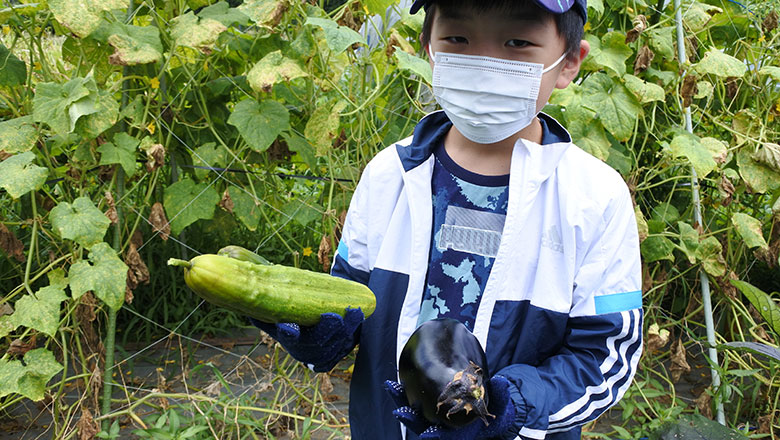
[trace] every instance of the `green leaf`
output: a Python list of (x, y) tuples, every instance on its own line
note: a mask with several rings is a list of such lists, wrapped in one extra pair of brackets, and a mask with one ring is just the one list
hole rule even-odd
[(726, 263), (722, 253), (722, 246), (716, 237), (710, 236), (700, 241), (698, 246), (696, 249), (696, 259), (701, 262), (703, 268), (709, 275), (717, 277), (725, 275), (726, 270)]
[(215, 208), (220, 199), (219, 195), (212, 185), (201, 183), (197, 184), (188, 177), (167, 187), (164, 192), (164, 207), (169, 220), (172, 232), (177, 235), (186, 227), (200, 219), (209, 219), (213, 217)]
[(757, 161), (767, 166), (775, 171), (780, 172), (780, 144), (767, 142), (758, 147), (758, 148), (752, 157)]
[(28, 151), (23, 153), (12, 156), (0, 162), (0, 188), (4, 188), (12, 198), (17, 199), (28, 192), (39, 189), (45, 182), (48, 172), (47, 168), (40, 167), (32, 163), (35, 159), (35, 153)]
[(641, 254), (644, 261), (649, 262), (664, 260), (674, 261), (674, 257), (673, 252), (675, 248), (673, 242), (664, 236), (656, 235), (651, 235), (641, 243)]
[(90, 248), (89, 261), (83, 260), (76, 262), (70, 267), (69, 280), (71, 291), (74, 299), (78, 299), (86, 292), (90, 290), (109, 307), (113, 310), (118, 310), (124, 302), (128, 267), (117, 255), (115, 251), (105, 242), (100, 242)]
[(287, 0), (246, 0), (240, 5), (236, 9), (250, 18), (250, 20), (259, 26), (269, 28), (278, 24), (280, 17), (288, 7)]
[(776, 81), (780, 82), (780, 67), (774, 66), (764, 66), (759, 70), (759, 74), (763, 75), (767, 75), (771, 77), (774, 81)]
[(653, 208), (651, 214), (651, 218), (660, 222), (671, 225), (672, 224), (680, 219), (680, 214), (678, 209), (673, 205), (669, 203), (664, 202), (660, 203)]
[(626, 61), (633, 55), (633, 51), (629, 46), (625, 44), (625, 35), (618, 32), (609, 32), (603, 36), (600, 40), (595, 36), (591, 34), (586, 35), (586, 40), (590, 43), (591, 47), (590, 55), (585, 63), (588, 70), (600, 70), (601, 66), (614, 72), (619, 76), (626, 74)]
[(44, 398), (47, 384), (49, 380), (62, 370), (63, 366), (57, 362), (52, 352), (44, 348), (38, 348), (29, 351), (23, 356), (23, 362), (19, 360), (8, 360), (0, 359), (0, 397), (15, 394), (19, 394), (33, 401), (39, 401)]
[(262, 217), (261, 208), (259, 204), (252, 195), (239, 187), (231, 186), (228, 190), (229, 195), (234, 204), (233, 213), (251, 232), (256, 230)]
[(729, 342), (718, 345), (714, 347), (719, 350), (728, 349), (734, 349), (734, 350), (747, 352), (764, 356), (771, 360), (780, 361), (780, 350), (766, 344), (751, 342)]
[(136, 168), (136, 151), (140, 141), (132, 137), (125, 132), (115, 134), (113, 143), (106, 143), (100, 146), (97, 150), (101, 155), (101, 157), (99, 165), (105, 165), (120, 164), (127, 175), (132, 177)]
[(328, 19), (313, 17), (308, 17), (305, 25), (319, 26), (324, 32), (329, 49), (336, 54), (343, 52), (349, 47), (356, 43), (366, 44), (364, 38), (357, 32), (348, 27), (338, 25), (335, 21)]
[(282, 208), (282, 212), (287, 218), (292, 219), (302, 226), (306, 226), (313, 221), (322, 218), (322, 214), (324, 210), (315, 203), (310, 201), (304, 202), (296, 198), (296, 199), (291, 200)]
[(48, 286), (40, 289), (33, 295), (25, 295), (15, 303), (15, 310), (11, 317), (13, 323), (17, 326), (22, 326), (34, 329), (53, 337), (55, 336), (59, 328), (60, 316), (60, 303), (68, 298), (61, 286)]
[(289, 149), (298, 154), (303, 161), (312, 169), (315, 169), (317, 165), (317, 161), (314, 148), (306, 139), (293, 133), (283, 133), (282, 135)]
[(26, 64), (15, 56), (2, 44), (0, 44), (0, 86), (8, 86), (10, 87), (20, 85), (25, 83), (27, 78), (27, 71)]
[(763, 236), (761, 228), (762, 226), (760, 221), (747, 214), (741, 213), (734, 213), (732, 216), (731, 221), (739, 235), (741, 236), (745, 243), (750, 248), (754, 248), (758, 247), (768, 249), (768, 245)]
[[(225, 165), (224, 158), (220, 148), (213, 142), (209, 142), (195, 149), (191, 155), (192, 157), (192, 162), (194, 166), (209, 167), (222, 167)], [(194, 169), (195, 176), (200, 180), (202, 180), (208, 176), (212, 171), (205, 169)]]
[(253, 90), (257, 92), (262, 92), (266, 93), (270, 92), (273, 86), (278, 83), (288, 83), (294, 79), (308, 76), (308, 73), (295, 61), (282, 55), (280, 50), (269, 53), (256, 63), (247, 76), (247, 80)]
[(107, 41), (115, 50), (110, 57), (111, 64), (126, 66), (153, 63), (161, 60), (163, 49), (160, 39), (159, 30), (154, 26), (140, 26), (128, 25), (120, 23), (112, 23), (110, 27), (107, 31), (109, 34)]
[(715, 12), (719, 12), (723, 11), (719, 8), (695, 1), (683, 5), (682, 16), (684, 25), (692, 32), (697, 32), (703, 29), (708, 24), (712, 17), (710, 11)]
[(109, 92), (101, 90), (98, 93), (98, 98), (96, 104), (96, 112), (82, 117), (77, 120), (75, 126), (75, 131), (85, 138), (92, 139), (96, 138), (115, 125), (119, 116), (119, 102), (111, 96)]
[(395, 49), (394, 55), (398, 62), (398, 67), (399, 69), (408, 71), (420, 77), (428, 84), (432, 84), (432, 70), (429, 62), (419, 57), (410, 54), (398, 48)]
[(728, 154), (728, 145), (724, 142), (718, 139), (711, 137), (705, 137), (700, 139), (702, 146), (709, 152), (711, 156), (716, 162), (721, 163), (725, 162)]
[(699, 232), (686, 222), (678, 222), (678, 226), (680, 233), (680, 247), (692, 265), (696, 262), (696, 250), (699, 244)]
[(50, 10), (58, 22), (70, 29), (73, 33), (82, 38), (86, 37), (100, 26), (103, 13), (114, 9), (126, 9), (129, 5), (129, 0), (49, 0), (48, 3)]
[(78, 198), (71, 204), (65, 202), (61, 202), (50, 211), (50, 219), (53, 229), (57, 231), (62, 238), (69, 239), (83, 246), (88, 247), (97, 243), (101, 242), (110, 224), (110, 220), (98, 209), (94, 205), (89, 197), (83, 196)]
[(737, 163), (740, 176), (754, 193), (765, 193), (773, 191), (780, 187), (780, 173), (776, 172), (762, 163), (756, 161), (752, 156), (748, 148), (742, 148), (737, 153)]
[(242, 137), (253, 150), (259, 152), (265, 151), (278, 136), (282, 132), (290, 128), (289, 117), (289, 112), (283, 105), (276, 101), (266, 100), (259, 103), (252, 99), (245, 99), (236, 104), (227, 122), (237, 128)]
[(97, 112), (96, 102), (98, 95), (97, 87), (93, 78), (74, 78), (64, 84), (50, 83), (41, 83), (36, 86), (36, 91), (33, 100), (33, 117), (36, 122), (46, 122), (58, 135), (65, 135), (73, 131), (76, 123), (80, 117)]
[(726, 54), (717, 49), (713, 48), (708, 51), (704, 56), (702, 60), (695, 64), (691, 67), (692, 71), (701, 74), (710, 74), (722, 77), (742, 77), (747, 71), (747, 65), (742, 61), (736, 58)]
[(227, 27), (219, 21), (209, 18), (200, 18), (191, 11), (177, 17), (172, 20), (171, 36), (175, 41), (177, 45), (189, 47), (197, 49), (205, 48), (213, 45), (221, 33), (225, 31)]
[(385, 16), (387, 8), (388, 8), (394, 4), (394, 0), (364, 0), (362, 3), (364, 4), (370, 14), (375, 15)]
[(655, 84), (645, 81), (640, 78), (630, 74), (626, 74), (623, 78), (628, 89), (633, 92), (642, 104), (655, 101), (664, 101), (666, 96), (663, 88)]
[(699, 137), (693, 134), (685, 132), (681, 132), (674, 137), (669, 148), (674, 157), (685, 157), (696, 171), (698, 177), (702, 178), (706, 176), (718, 166), (710, 152), (702, 143)]
[(647, 30), (645, 34), (649, 41), (649, 45), (657, 55), (659, 55), (665, 59), (670, 60), (675, 59), (675, 51), (674, 26), (663, 26)]
[(234, 24), (243, 25), (249, 24), (250, 20), (248, 16), (236, 8), (231, 8), (227, 2), (223, 1), (220, 1), (204, 8), (197, 14), (201, 18), (215, 20), (223, 24), (224, 26), (229, 27)]
[(770, 326), (776, 334), (780, 334), (780, 307), (775, 302), (772, 297), (758, 288), (746, 282), (738, 280), (730, 280), (732, 284), (740, 290), (751, 303)]
[(304, 134), (309, 142), (314, 146), (318, 156), (325, 156), (332, 147), (334, 141), (338, 135), (338, 131), (340, 126), (340, 114), (348, 104), (342, 100), (336, 102), (333, 106), (319, 105), (312, 114), (307, 122), (304, 130)]
[(583, 96), (588, 98), (581, 103), (596, 113), (603, 126), (619, 141), (627, 141), (633, 133), (636, 122), (642, 110), (635, 96), (625, 86), (612, 80), (607, 74), (599, 72), (588, 77), (581, 86)]
[(0, 122), (0, 150), (10, 154), (25, 152), (32, 149), (39, 138), (37, 129), (33, 124), (33, 120), (32, 116), (25, 116)]

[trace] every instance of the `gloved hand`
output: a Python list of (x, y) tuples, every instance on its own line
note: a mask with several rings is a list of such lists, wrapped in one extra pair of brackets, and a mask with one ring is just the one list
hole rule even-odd
[(496, 417), (490, 418), (487, 426), (480, 418), (462, 428), (452, 429), (437, 424), (433, 425), (425, 419), (421, 413), (410, 406), (404, 392), (403, 384), (389, 380), (385, 381), (385, 389), (389, 392), (397, 407), (393, 412), (394, 416), (410, 430), (416, 433), (421, 440), (480, 440), (503, 436), (508, 432), (514, 421), (516, 412), (510, 397), (508, 380), (502, 376), (496, 375), (487, 382), (488, 404), (488, 411)]
[(267, 333), (281, 344), (292, 357), (318, 372), (326, 372), (333, 368), (336, 364), (354, 348), (356, 341), (355, 332), (364, 319), (364, 315), (360, 308), (354, 309), (348, 307), (344, 318), (335, 313), (323, 313), (319, 322), (312, 326), (303, 326), (293, 323), (281, 323), (275, 324), (263, 322), (250, 318), (251, 323)]

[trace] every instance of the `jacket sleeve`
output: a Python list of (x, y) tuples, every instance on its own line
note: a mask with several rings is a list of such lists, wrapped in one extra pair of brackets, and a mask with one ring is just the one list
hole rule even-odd
[(370, 272), (368, 262), (368, 235), (366, 214), (368, 210), (368, 183), (369, 165), (364, 172), (351, 200), (342, 230), (342, 234), (336, 250), (331, 268), (331, 275), (359, 282), (367, 285)]
[(568, 431), (596, 418), (619, 400), (631, 384), (641, 354), (643, 321), (639, 241), (633, 207), (627, 188), (622, 184), (619, 192), (607, 206), (601, 219), (598, 232), (586, 246), (577, 262), (574, 283), (572, 306), (561, 348), (557, 353), (535, 366), (519, 364), (510, 365), (497, 372), (510, 380), (510, 391), (517, 410), (516, 430), (523, 438), (542, 439), (550, 433)]

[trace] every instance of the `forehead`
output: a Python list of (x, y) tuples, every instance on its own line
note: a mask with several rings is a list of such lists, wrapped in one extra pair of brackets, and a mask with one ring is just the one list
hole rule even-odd
[(524, 21), (532, 21), (547, 18), (551, 18), (552, 14), (542, 9), (530, 0), (484, 0), (480, 1), (468, 0), (451, 0), (447, 1), (438, 1), (434, 3), (437, 16), (452, 19), (466, 19), (476, 15), (488, 13), (502, 16), (513, 20)]

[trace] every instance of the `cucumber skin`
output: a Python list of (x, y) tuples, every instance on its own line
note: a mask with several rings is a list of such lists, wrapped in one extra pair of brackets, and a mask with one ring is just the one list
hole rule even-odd
[(346, 307), (360, 308), (366, 318), (372, 314), (376, 305), (375, 297), (369, 288), (359, 283), (325, 274), (281, 265), (261, 265), (220, 255), (204, 254), (190, 260), (191, 267), (185, 269), (185, 283), (197, 294), (209, 302), (265, 322), (291, 322), (307, 326), (317, 324), (322, 313), (332, 312), (344, 316)]

